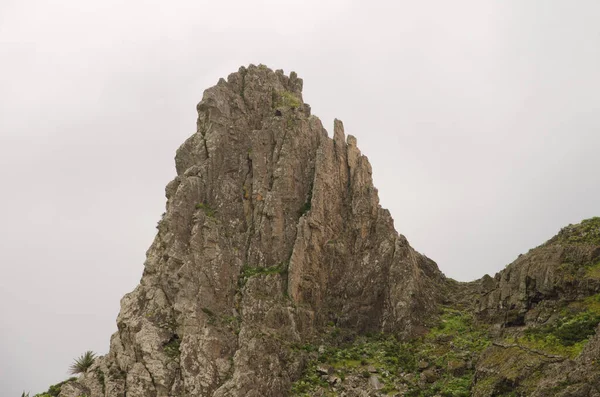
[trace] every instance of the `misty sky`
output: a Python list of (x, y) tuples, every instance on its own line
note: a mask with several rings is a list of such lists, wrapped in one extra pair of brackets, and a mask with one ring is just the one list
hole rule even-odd
[(205, 89), (250, 62), (297, 72), (304, 80), (304, 98), (331, 133), (334, 116), (341, 119), (371, 162), (382, 205), (390, 209), (397, 228), (416, 249), (435, 260), (448, 276), (465, 281), (497, 272), (519, 255), (549, 239), (563, 226), (600, 213), (600, 1), (558, 1), (391, 1), (164, 1), (0, 0), (0, 209), (1, 272), (0, 277), (0, 395), (19, 396), (22, 390), (40, 392), (65, 378), (72, 359), (89, 349), (106, 354), (122, 296), (133, 289), (141, 277), (144, 259), (165, 204), (164, 187), (174, 176), (174, 151), (195, 129), (195, 107)]

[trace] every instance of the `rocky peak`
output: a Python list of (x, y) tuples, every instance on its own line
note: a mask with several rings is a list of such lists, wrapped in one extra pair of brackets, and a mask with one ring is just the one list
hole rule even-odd
[(444, 279), (434, 262), (414, 251), (403, 236), (397, 235), (389, 212), (381, 207), (372, 181), (370, 161), (358, 150), (356, 138), (345, 133), (342, 121), (335, 120), (332, 140), (302, 98), (302, 80), (295, 74), (252, 65), (232, 74), (205, 91), (198, 109), (197, 131), (179, 147), (175, 160), (177, 175), (166, 187), (167, 205), (152, 246), (148, 250), (144, 273), (139, 286), (122, 300), (117, 333), (112, 336), (110, 353), (97, 362), (94, 374), (80, 380), (91, 396), (284, 396), (303, 368), (304, 355), (292, 347), (318, 339), (326, 323), (350, 332), (385, 331), (405, 337), (422, 332), (439, 299)]

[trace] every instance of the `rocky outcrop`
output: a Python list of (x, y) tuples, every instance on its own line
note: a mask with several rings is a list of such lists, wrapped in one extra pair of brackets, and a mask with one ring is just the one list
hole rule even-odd
[(599, 329), (593, 329), (600, 321), (600, 218), (592, 218), (575, 225), (565, 227), (549, 241), (521, 256), (493, 278), (487, 276), (475, 282), (462, 285), (458, 289), (473, 299), (472, 309), (479, 319), (490, 326), (490, 334), (496, 341), (483, 352), (477, 362), (477, 372), (473, 392), (473, 396), (495, 396), (510, 392), (528, 396), (600, 396)]
[(144, 273), (139, 286), (123, 298), (109, 354), (98, 360), (94, 369), (78, 381), (88, 389), (91, 397), (206, 396), (287, 396), (292, 381), (298, 378), (303, 367), (303, 356), (289, 347), (318, 338), (320, 329), (327, 323), (356, 332), (387, 331), (405, 337), (423, 332), (443, 292), (445, 281), (434, 262), (414, 251), (403, 236), (396, 234), (389, 211), (382, 209), (372, 182), (370, 161), (360, 153), (355, 137), (346, 135), (341, 121), (335, 120), (332, 140), (302, 98), (302, 81), (298, 76), (251, 65), (238, 71), (205, 92), (198, 108), (197, 132), (181, 145), (176, 156), (177, 177), (166, 186), (167, 209), (158, 225), (158, 233), (147, 253)]
[(583, 351), (576, 359), (563, 362), (550, 367), (543, 379), (539, 384), (532, 396), (536, 397), (555, 396), (560, 397), (583, 396), (596, 397), (600, 396), (600, 325), (596, 331), (595, 336), (588, 342)]
[(577, 225), (564, 228), (559, 234), (544, 244), (519, 257), (504, 270), (496, 274), (494, 278), (487, 276), (479, 280), (481, 294), (476, 300), (476, 312), (491, 322), (501, 323), (505, 326), (514, 326), (546, 322), (558, 308), (569, 302), (600, 292), (600, 277), (595, 272), (593, 266), (600, 263), (600, 243), (594, 233), (600, 222), (595, 218)]

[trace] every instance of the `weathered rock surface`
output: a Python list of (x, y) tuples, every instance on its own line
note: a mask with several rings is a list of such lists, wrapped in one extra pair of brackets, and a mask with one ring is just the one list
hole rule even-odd
[(566, 302), (576, 300), (600, 292), (600, 278), (588, 272), (589, 266), (600, 261), (600, 245), (595, 239), (582, 236), (571, 236), (579, 228), (567, 227), (551, 240), (521, 256), (493, 278), (485, 277), (480, 280), (481, 295), (477, 299), (476, 311), (490, 321), (508, 326), (547, 321), (558, 307)]
[(167, 208), (158, 226), (158, 233), (147, 253), (144, 273), (139, 286), (122, 299), (117, 333), (112, 336), (110, 353), (99, 360), (93, 373), (80, 379), (92, 397), (205, 396), (286, 396), (292, 381), (298, 377), (303, 367), (303, 356), (289, 348), (318, 337), (320, 328), (329, 322), (357, 332), (386, 331), (408, 336), (423, 332), (441, 296), (445, 279), (434, 262), (414, 251), (403, 236), (396, 234), (390, 212), (380, 207), (368, 159), (362, 155), (353, 136), (346, 136), (342, 123), (336, 119), (332, 139), (302, 99), (302, 81), (293, 71), (288, 78), (283, 72), (253, 65), (238, 71), (205, 92), (198, 108), (197, 132), (178, 149), (176, 159), (177, 176), (166, 188)]
[(538, 386), (532, 396), (536, 397), (555, 396), (561, 397), (582, 396), (596, 397), (600, 396), (600, 327), (598, 327), (595, 335), (588, 343), (581, 354), (573, 360), (568, 360), (559, 364), (551, 366)]
[[(465, 295), (470, 296), (474, 303), (472, 308), (479, 318), (490, 325), (490, 335), (498, 341), (483, 352), (477, 363), (477, 381), (473, 390), (473, 396), (493, 396), (519, 391), (516, 395), (549, 396), (600, 396), (600, 332), (598, 327), (586, 344), (586, 329), (600, 321), (600, 218), (594, 218), (563, 228), (555, 237), (538, 247), (521, 256), (493, 278), (486, 276), (477, 281), (461, 286)], [(583, 352), (572, 357), (578, 346), (584, 343)]]

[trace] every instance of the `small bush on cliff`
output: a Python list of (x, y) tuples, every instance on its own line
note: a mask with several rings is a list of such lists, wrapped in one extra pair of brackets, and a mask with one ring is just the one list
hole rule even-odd
[(74, 363), (71, 365), (69, 370), (71, 374), (75, 374), (84, 373), (92, 366), (95, 360), (96, 356), (92, 351), (86, 351), (83, 355), (76, 359)]
[(277, 108), (281, 106), (289, 108), (298, 108), (303, 104), (292, 92), (286, 91), (282, 91), (284, 92), (279, 93), (274, 103)]
[(172, 359), (177, 359), (180, 355), (181, 340), (177, 334), (176, 334), (171, 337), (171, 339), (163, 346), (163, 350), (166, 355)]
[(288, 268), (288, 262), (283, 262), (277, 265), (268, 267), (253, 267), (246, 265), (241, 269), (241, 271), (238, 282), (239, 287), (243, 287), (248, 279), (252, 277), (262, 275), (279, 274), (283, 276), (286, 276)]
[(595, 333), (595, 329), (600, 321), (600, 316), (596, 314), (587, 311), (578, 314), (572, 318), (562, 323), (557, 327), (556, 332), (557, 337), (567, 346), (571, 346), (578, 342), (586, 340)]
[(200, 209), (209, 217), (214, 217), (216, 211), (204, 203), (197, 203), (195, 207), (196, 209)]

